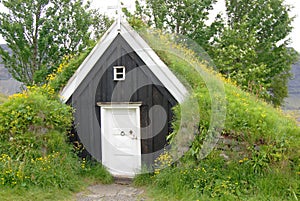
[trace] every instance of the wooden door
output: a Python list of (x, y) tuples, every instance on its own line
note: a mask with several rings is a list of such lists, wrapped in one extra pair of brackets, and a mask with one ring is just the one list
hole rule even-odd
[(114, 105), (102, 106), (101, 109), (101, 125), (102, 159), (102, 164), (115, 176), (121, 176), (132, 177), (141, 170), (141, 155), (140, 120), (140, 110), (139, 105), (126, 105), (118, 104), (120, 105), (112, 104)]

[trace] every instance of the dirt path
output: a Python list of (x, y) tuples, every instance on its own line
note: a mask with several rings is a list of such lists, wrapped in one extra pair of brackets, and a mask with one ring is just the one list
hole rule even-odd
[(76, 200), (79, 201), (145, 201), (147, 200), (144, 195), (143, 197), (144, 190), (137, 188), (131, 186), (133, 185), (127, 184), (112, 184), (108, 185), (98, 184), (100, 185), (89, 186), (85, 192), (78, 193), (76, 196)]

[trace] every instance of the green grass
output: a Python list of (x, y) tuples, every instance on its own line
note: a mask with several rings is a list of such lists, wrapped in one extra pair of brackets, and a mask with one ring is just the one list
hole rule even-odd
[(290, 171), (286, 172), (286, 169), (276, 168), (274, 167), (262, 174), (253, 174), (250, 167), (246, 164), (241, 164), (225, 161), (215, 155), (195, 164), (186, 166), (187, 165), (176, 166), (162, 170), (158, 175), (148, 175), (148, 178), (146, 179), (147, 175), (137, 176), (136, 180), (147, 180), (148, 182), (143, 184), (146, 186), (147, 196), (155, 200), (179, 200), (189, 201), (190, 200), (206, 200), (210, 201), (217, 200), (259, 200), (266, 201), (270, 200), (274, 201), (289, 200), (295, 200), (299, 199), (299, 179), (300, 179), (294, 171)]
[(74, 192), (70, 191), (71, 190), (63, 189), (51, 188), (47, 189), (35, 187), (28, 188), (14, 188), (4, 187), (0, 189), (0, 199), (3, 201), (23, 201), (34, 200), (39, 201), (62, 200), (60, 201), (67, 200), (75, 200), (73, 199), (74, 195)]
[[(294, 115), (287, 115), (251, 94), (242, 90), (229, 80), (223, 78), (206, 65), (198, 61), (190, 62), (197, 59), (193, 53), (180, 45), (173, 44), (168, 36), (162, 36), (159, 31), (153, 34), (141, 33), (151, 47), (155, 49), (159, 56), (182, 81), (192, 87), (191, 93), (198, 99), (199, 107), (201, 135), (197, 136), (186, 156), (169, 168), (160, 170), (159, 174), (138, 176), (135, 180), (135, 184), (147, 186), (149, 196), (156, 200), (208, 200), (300, 200), (300, 128), (295, 120)], [(238, 145), (239, 151), (229, 148), (221, 151), (222, 143), (206, 158), (201, 160), (197, 157), (201, 149), (203, 136), (208, 132), (212, 111), (211, 107), (215, 97), (209, 93), (207, 85), (222, 81), (226, 95), (226, 115), (225, 124), (222, 130), (222, 135)], [(200, 76), (193, 68), (193, 64), (200, 66), (204, 73)], [(174, 121), (175, 136), (181, 122)], [(180, 121), (180, 111), (175, 110), (175, 114)], [(224, 159), (220, 154), (228, 155), (229, 159)], [(258, 150), (254, 149), (254, 145), (258, 146)]]
[(19, 186), (13, 187), (5, 186), (1, 186), (0, 191), (0, 201), (26, 201), (30, 200), (41, 201), (51, 200), (64, 201), (71, 201), (75, 200), (75, 197), (77, 193), (85, 190), (88, 186), (97, 184), (101, 183), (102, 184), (107, 184), (112, 183), (113, 180), (111, 175), (100, 165), (94, 165), (89, 167), (83, 172), (78, 175), (74, 175), (75, 182), (72, 188), (65, 188), (45, 187), (31, 186), (23, 187)]
[[(135, 186), (145, 186), (150, 200), (264, 200), (300, 200), (300, 130), (295, 121), (270, 105), (243, 91), (229, 80), (225, 80), (200, 62), (198, 63), (206, 74), (205, 80), (195, 72), (189, 62), (189, 57), (193, 57), (193, 53), (179, 46), (170, 44), (163, 44), (167, 38), (161, 37), (149, 37), (148, 42), (152, 45), (161, 48), (156, 52), (179, 78), (192, 87), (192, 93), (198, 100), (199, 106), (201, 134), (206, 134), (211, 120), (211, 107), (213, 98), (206, 87), (206, 83), (223, 82), (226, 95), (226, 114), (225, 125), (222, 131), (223, 135), (230, 138), (240, 146), (238, 152), (231, 149), (222, 150), (216, 149), (205, 159), (199, 161), (197, 149), (202, 145), (201, 136), (195, 140), (191, 146), (191, 151), (187, 155), (167, 169), (160, 169), (159, 174), (149, 174), (137, 176), (134, 181)], [(81, 161), (71, 178), (72, 182), (68, 187), (54, 187), (48, 184), (43, 187), (38, 187), (34, 185), (1, 186), (0, 193), (0, 200), (75, 200), (75, 194), (89, 185), (97, 183), (112, 183), (112, 176), (100, 165)], [(76, 67), (77, 63), (74, 59), (74, 64), (58, 77), (56, 82), (52, 82), (53, 88), (58, 89), (63, 85)], [(168, 49), (163, 50), (161, 47), (183, 50), (182, 58), (186, 53), (192, 55), (187, 55), (186, 60), (180, 59), (176, 55), (172, 55)], [(27, 149), (24, 143), (37, 143), (37, 138), (28, 139), (21, 133), (19, 146)], [(48, 146), (57, 147), (58, 143), (52, 138), (46, 139), (42, 138), (39, 140), (48, 140)], [(6, 100), (6, 96), (0, 95), (0, 104)], [(175, 133), (180, 125), (175, 120), (174, 129)], [(259, 151), (253, 149), (253, 144), (259, 145)], [(220, 154), (226, 154), (230, 158), (225, 160)], [(20, 120), (24, 120), (23, 116), (15, 114)], [(179, 117), (181, 113), (175, 110), (175, 114)], [(7, 118), (7, 126), (12, 121)], [(42, 146), (46, 143), (41, 143), (34, 146)], [(4, 114), (13, 114), (12, 110)], [(157, 38), (161, 38), (162, 45)], [(13, 174), (10, 178), (15, 178)], [(20, 105), (15, 102), (16, 106)]]
[(88, 162), (84, 159), (78, 158), (74, 152), (75, 151), (71, 144), (67, 142), (67, 135), (68, 129), (72, 124), (72, 111), (70, 107), (60, 102), (53, 89), (46, 86), (40, 87), (31, 87), (29, 91), (14, 95), (7, 101), (0, 105), (0, 194), (0, 200), (73, 200), (74, 192), (78, 192), (88, 185), (95, 183), (108, 183), (112, 182), (112, 177), (104, 167), (97, 163)]
[(91, 183), (96, 183), (109, 184), (113, 182), (113, 178), (103, 166), (99, 162), (95, 161), (88, 161), (84, 168), (81, 172), (81, 174), (80, 174), (83, 179), (89, 179), (87, 180)]
[[(83, 191), (90, 185), (101, 183), (111, 183), (113, 178), (109, 175), (106, 170), (106, 174), (102, 179), (96, 176), (92, 176), (82, 175), (81, 176), (75, 175), (74, 176), (77, 180), (76, 187), (72, 189), (62, 188), (57, 188), (49, 187), (43, 188), (35, 186), (21, 187), (20, 186), (12, 188), (13, 187), (0, 187), (0, 201), (29, 201), (27, 200), (43, 201), (49, 200), (50, 201), (54, 200), (61, 201), (72, 201), (76, 199), (75, 197), (77, 193)], [(98, 168), (93, 168), (99, 175), (99, 171), (104, 173), (103, 170), (96, 169)], [(87, 173), (91, 175), (93, 173)]]

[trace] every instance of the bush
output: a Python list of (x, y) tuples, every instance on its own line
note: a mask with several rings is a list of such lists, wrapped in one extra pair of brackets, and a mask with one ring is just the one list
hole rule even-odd
[(78, 178), (77, 176), (80, 169), (80, 162), (72, 151), (72, 147), (66, 141), (66, 133), (72, 123), (72, 111), (71, 107), (61, 103), (51, 88), (46, 85), (42, 87), (34, 87), (20, 94), (16, 94), (10, 97), (9, 100), (0, 106), (0, 185), (11, 186), (28, 186), (33, 185), (43, 187), (75, 188)]
[(71, 108), (63, 104), (58, 100), (50, 99), (51, 96), (55, 97), (54, 91), (51, 90), (45, 95), (44, 91), (48, 90), (47, 87), (40, 88), (42, 89), (33, 88), (20, 94), (16, 94), (10, 97), (10, 100), (1, 105), (0, 116), (0, 141), (10, 141), (8, 140), (28, 132), (32, 132), (42, 134), (46, 133), (50, 130), (55, 130), (59, 131), (64, 132), (69, 128), (72, 122), (72, 117)]

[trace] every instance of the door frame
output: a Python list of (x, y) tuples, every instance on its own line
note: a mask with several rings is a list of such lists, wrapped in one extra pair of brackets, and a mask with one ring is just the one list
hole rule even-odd
[[(140, 107), (142, 104), (142, 102), (98, 102), (97, 104), (100, 108), (100, 117), (101, 125), (100, 123), (101, 129), (101, 152), (102, 164), (104, 163), (103, 161), (103, 157), (105, 153), (106, 150), (103, 149), (103, 145), (104, 139), (103, 141), (104, 135), (104, 126), (103, 119), (105, 118), (106, 112), (109, 109), (134, 109), (135, 111), (136, 116), (137, 134), (138, 149), (138, 153), (136, 153), (139, 159), (138, 164), (139, 162), (139, 167), (136, 169), (141, 170), (141, 131), (140, 126), (141, 128), (140, 121)], [(138, 172), (132, 172), (131, 174), (127, 175), (115, 175), (113, 176), (118, 176), (133, 177)]]

